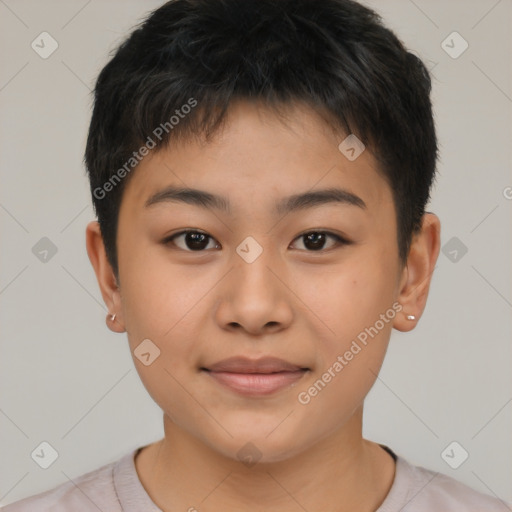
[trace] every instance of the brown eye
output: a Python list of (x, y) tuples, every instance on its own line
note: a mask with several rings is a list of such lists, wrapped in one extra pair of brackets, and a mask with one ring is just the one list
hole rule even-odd
[[(298, 240), (303, 240), (303, 244), (308, 252), (313, 252), (317, 251), (328, 250), (340, 245), (347, 245), (350, 243), (338, 235), (329, 232), (321, 231), (309, 231), (311, 232), (304, 233), (295, 239)], [(326, 249), (325, 247), (326, 243), (329, 238), (335, 241)]]
[[(185, 251), (194, 252), (198, 252), (203, 251), (208, 248), (209, 241), (215, 240), (209, 235), (203, 232), (188, 230), (190, 231), (183, 231), (172, 236), (162, 242), (166, 245), (170, 243)], [(175, 242), (180, 239), (180, 243)], [(214, 244), (214, 246), (218, 246), (218, 244)]]
[[(219, 243), (213, 243), (213, 247), (208, 245), (216, 241), (213, 237), (203, 232), (195, 230), (186, 230), (175, 234), (165, 239), (162, 243), (166, 245), (172, 244), (181, 250), (189, 252), (203, 252), (209, 249), (220, 248)], [(329, 250), (338, 246), (349, 245), (351, 242), (334, 233), (323, 231), (310, 231), (298, 236), (295, 240), (302, 240), (305, 249), (300, 249), (309, 252), (320, 252)], [(328, 243), (329, 239), (332, 242)]]

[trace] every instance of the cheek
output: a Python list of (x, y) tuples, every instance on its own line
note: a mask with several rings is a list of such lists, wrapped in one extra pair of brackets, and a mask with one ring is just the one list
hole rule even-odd
[(193, 367), (197, 354), (196, 337), (194, 333), (197, 328), (197, 318), (194, 318), (194, 306), (204, 294), (204, 283), (192, 282), (187, 286), (187, 277), (177, 272), (164, 271), (157, 265), (125, 266), (125, 276), (120, 276), (123, 284), (122, 299), (126, 330), (133, 361), (142, 383), (151, 397), (177, 424), (181, 419), (172, 412), (193, 409), (187, 394), (180, 383), (184, 382), (183, 375)]
[(122, 291), (121, 295), (127, 331), (133, 335), (151, 338), (164, 339), (172, 335), (174, 326), (180, 326), (187, 321), (187, 312), (192, 309), (204, 293), (205, 281), (191, 275), (182, 267), (174, 266), (163, 258), (143, 258), (133, 255), (131, 260), (127, 257), (124, 268), (120, 269), (120, 277), (122, 285)]
[(344, 337), (354, 334), (357, 329), (361, 329), (378, 319), (380, 314), (390, 307), (393, 299), (393, 275), (379, 259), (358, 258), (359, 261), (349, 262), (327, 268), (310, 269), (307, 276), (301, 275), (294, 279), (294, 286), (305, 308), (317, 318), (320, 327), (323, 323), (322, 332), (330, 333), (334, 337)]
[[(334, 267), (330, 270), (320, 269), (316, 273), (311, 273), (306, 281), (299, 287), (297, 295), (304, 299), (311, 322), (315, 323), (315, 341), (319, 372), (330, 367), (336, 362), (338, 356), (347, 355), (348, 363), (347, 367), (365, 367), (366, 378), (372, 377), (367, 368), (373, 368), (377, 372), (383, 360), (391, 332), (393, 319), (396, 313), (392, 306), (394, 298), (394, 276), (385, 258), (363, 255), (355, 261)], [(345, 375), (357, 376), (350, 371), (343, 371)], [(297, 278), (296, 283), (302, 282)]]
[[(205, 274), (198, 278), (197, 269), (177, 267), (173, 269), (169, 262), (163, 262), (155, 258), (144, 265), (125, 265), (125, 275), (121, 275), (123, 312), (128, 340), (133, 357), (141, 378), (149, 390), (157, 391), (157, 382), (167, 382), (172, 385), (173, 379), (165, 370), (179, 378), (185, 368), (193, 368), (197, 363), (198, 345), (201, 339), (199, 331), (204, 320), (201, 316), (205, 302), (205, 295), (216, 283), (218, 276)], [(158, 358), (148, 369), (135, 358), (143, 340), (149, 340), (157, 347), (156, 352), (160, 351)], [(162, 365), (161, 371), (157, 370)]]
[(334, 273), (319, 284), (324, 287), (312, 286), (307, 293), (314, 298), (313, 305), (322, 321), (318, 325), (326, 324), (329, 328), (322, 328), (323, 336), (316, 336), (314, 344), (317, 355), (314, 378), (309, 383), (309, 387), (299, 389), (297, 397), (300, 404), (308, 403), (308, 410), (314, 415), (316, 410), (326, 424), (339, 425), (361, 404), (374, 383), (382, 365), (389, 341), (393, 319), (396, 313), (392, 307), (392, 298), (387, 277), (380, 271), (369, 272), (364, 264), (360, 267), (355, 265), (348, 271)]

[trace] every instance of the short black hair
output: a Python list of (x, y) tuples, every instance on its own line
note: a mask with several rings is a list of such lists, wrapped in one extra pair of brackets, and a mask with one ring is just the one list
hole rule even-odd
[(405, 264), (413, 234), (419, 230), (435, 177), (438, 149), (430, 97), (431, 81), (429, 72), (420, 58), (408, 51), (394, 33), (383, 25), (381, 17), (371, 9), (350, 0), (171, 0), (149, 14), (118, 47), (99, 75), (94, 90), (94, 104), (84, 158), (90, 184), (92, 197), (108, 259), (119, 281), (116, 238), (122, 192), (146, 147), (159, 149), (180, 138), (205, 136), (208, 140), (222, 123), (228, 107), (234, 100), (259, 101), (279, 113), (283, 107), (299, 103), (309, 106), (347, 134), (355, 134), (376, 157), (378, 170), (391, 188), (396, 212), (398, 249), (401, 264)]

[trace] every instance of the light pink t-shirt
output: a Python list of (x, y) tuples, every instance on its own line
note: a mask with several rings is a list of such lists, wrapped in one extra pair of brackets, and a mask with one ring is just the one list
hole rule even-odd
[[(0, 509), (5, 512), (163, 512), (154, 503), (142, 485), (135, 468), (135, 456), (142, 446), (115, 461), (42, 493), (18, 501)], [(422, 467), (412, 465), (400, 456), (396, 456), (396, 468), (395, 477), (391, 488), (383, 503), (375, 512), (504, 512), (512, 510), (506, 503), (496, 498), (482, 494), (448, 476), (428, 470)]]

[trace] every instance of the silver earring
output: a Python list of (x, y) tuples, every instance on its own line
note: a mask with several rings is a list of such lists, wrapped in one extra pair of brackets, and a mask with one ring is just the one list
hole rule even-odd
[(116, 316), (116, 314), (112, 314), (111, 317), (111, 321), (114, 321)]
[(408, 315), (406, 316), (407, 320), (414, 320), (417, 318), (413, 315)]

